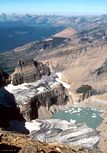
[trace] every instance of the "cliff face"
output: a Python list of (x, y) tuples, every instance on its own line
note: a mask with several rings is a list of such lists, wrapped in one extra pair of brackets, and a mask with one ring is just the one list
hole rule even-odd
[(44, 75), (50, 75), (50, 71), (48, 67), (45, 65), (41, 63), (35, 61), (31, 59), (29, 60), (19, 61), (14, 73), (13, 73), (12, 77), (12, 81), (13, 85), (16, 85), (24, 83), (34, 82), (40, 79), (42, 79), (40, 78)]
[(24, 119), (20, 113), (20, 112), (16, 105), (14, 95), (8, 92), (4, 87), (5, 86), (9, 83), (9, 74), (5, 73), (7, 72), (1, 71), (0, 72), (0, 127), (8, 127), (9, 125), (9, 121), (12, 120), (16, 119), (22, 121), (24, 121)]
[[(31, 60), (25, 61), (19, 61), (14, 73), (11, 75), (11, 79), (13, 84), (9, 84), (9, 85), (5, 87), (5, 90), (14, 95), (14, 99), (15, 103), (19, 109), (23, 117), (26, 121), (29, 121), (33, 119), (40, 118), (46, 118), (52, 116), (52, 114), (50, 110), (49, 110), (52, 105), (65, 105), (69, 100), (69, 95), (67, 91), (64, 86), (56, 81), (57, 75), (53, 74), (51, 74), (49, 68), (45, 65), (41, 63)], [(43, 111), (44, 109), (44, 115), (42, 115), (41, 106)], [(6, 96), (7, 95), (3, 96), (6, 97)], [(46, 115), (48, 114), (49, 116)], [(40, 108), (40, 112), (39, 110)]]
[[(4, 88), (13, 94), (15, 98), (15, 102), (20, 109), (20, 111), (26, 121), (29, 121), (33, 119), (39, 118), (38, 110), (42, 105), (48, 112), (49, 110), (49, 108), (53, 105), (65, 105), (69, 100), (69, 95), (67, 91), (63, 86), (61, 83), (59, 83), (55, 80), (56, 76), (52, 76), (53, 75), (49, 76), (45, 76), (39, 80), (35, 82), (31, 83), (26, 83), (16, 86), (14, 86), (11, 84)], [(43, 118), (45, 118), (45, 115), (48, 116), (46, 115), (48, 114), (44, 114)], [(42, 111), (40, 115), (41, 117), (42, 115)]]
[(51, 89), (49, 90), (51, 91), (48, 90), (40, 93), (36, 95), (35, 96), (32, 100), (33, 101), (37, 101), (39, 104), (48, 108), (53, 105), (55, 104), (56, 105), (62, 105), (66, 104), (66, 103), (68, 99), (67, 91), (66, 90), (63, 86), (62, 84), (58, 84), (56, 85)]

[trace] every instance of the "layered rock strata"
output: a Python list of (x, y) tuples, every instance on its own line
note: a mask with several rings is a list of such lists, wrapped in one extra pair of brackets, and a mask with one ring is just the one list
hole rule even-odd
[[(26, 121), (30, 121), (30, 120), (38, 118), (43, 116), (43, 118), (46, 118), (52, 116), (52, 114), (49, 110), (52, 105), (62, 105), (66, 104), (69, 99), (69, 95), (66, 89), (62, 84), (57, 82), (57, 77), (59, 77), (55, 74), (51, 74), (50, 71), (50, 70), (47, 65), (40, 63), (31, 59), (29, 60), (23, 61), (19, 61), (14, 73), (11, 76), (12, 83), (5, 87), (5, 90), (14, 95), (14, 99), (15, 103), (20, 110), (20, 112), (23, 116)], [(44, 116), (42, 115), (41, 108), (39, 112), (39, 107), (40, 109), (42, 105), (42, 111), (44, 107)], [(8, 102), (5, 99), (6, 103)], [(49, 114), (49, 116), (46, 115)]]
[(99, 133), (94, 129), (89, 128), (89, 127), (84, 124), (75, 124), (64, 120), (54, 119), (49, 119), (47, 120), (34, 120), (31, 122), (26, 122), (26, 127), (29, 131), (30, 129), (30, 138), (33, 140), (38, 140), (42, 142), (45, 142), (50, 143), (55, 142), (60, 143), (73, 145), (78, 146), (78, 145), (87, 148), (91, 148), (91, 149), (98, 143), (99, 139)]
[(22, 61), (24, 60), (18, 62), (17, 67), (16, 66), (15, 71), (12, 75), (12, 81), (13, 85), (18, 85), (24, 83), (34, 82), (40, 79), (42, 79), (40, 78), (44, 75), (50, 75), (50, 71), (48, 67), (46, 66), (48, 65), (45, 65), (39, 62), (32, 60), (34, 59), (28, 59), (30, 60), (26, 60)]
[[(16, 86), (14, 86), (11, 84), (4, 88), (14, 95), (17, 106), (20, 108), (20, 111), (26, 121), (31, 121), (29, 120), (35, 119), (39, 117), (38, 115), (38, 111), (40, 107), (40, 106), (44, 106), (47, 110), (48, 112), (49, 110), (49, 108), (53, 105), (62, 105), (66, 104), (69, 99), (69, 95), (67, 91), (63, 86), (62, 84), (57, 82), (56, 79), (57, 76), (53, 75), (49, 76), (45, 76), (41, 78), (42, 79), (32, 83), (26, 83)], [(45, 117), (44, 115), (43, 117)]]

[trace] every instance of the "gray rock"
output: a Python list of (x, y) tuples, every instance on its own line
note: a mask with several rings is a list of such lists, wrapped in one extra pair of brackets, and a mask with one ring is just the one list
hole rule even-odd
[(51, 142), (56, 142), (78, 146), (78, 145), (87, 148), (91, 148), (91, 149), (98, 143), (100, 136), (99, 138), (99, 134), (97, 130), (89, 128), (89, 127), (84, 124), (74, 124), (64, 120), (54, 119), (50, 119), (46, 120), (35, 120), (31, 122), (27, 122), (26, 125), (26, 127), (29, 131), (30, 129), (31, 134), (29, 135), (32, 140), (38, 140), (44, 142), (50, 143)]

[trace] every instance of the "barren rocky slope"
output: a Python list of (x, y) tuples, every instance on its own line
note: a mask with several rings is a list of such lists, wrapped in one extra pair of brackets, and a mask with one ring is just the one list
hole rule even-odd
[[(62, 85), (63, 91), (60, 89), (61, 84), (60, 84), (56, 82), (55, 82), (54, 78), (49, 79), (50, 87), (52, 88), (52, 92), (50, 88), (45, 98), (45, 92), (44, 94), (42, 90), (42, 94), (41, 98), (37, 95), (40, 94), (36, 91), (34, 92), (34, 90), (38, 89), (38, 88), (34, 82), (27, 87), (27, 82), (24, 90), (18, 86), (17, 86), (13, 88), (13, 86), (2, 88), (5, 84), (6, 80), (8, 80), (9, 76), (1, 70), (1, 77), (4, 82), (3, 82), (1, 87), (0, 88), (0, 111), (1, 115), (0, 123), (0, 127), (4, 128), (8, 130), (12, 130), (26, 133), (27, 135), (28, 131), (27, 132), (26, 127), (30, 132), (29, 138), (28, 137), (24, 135), (11, 133), (3, 131), (0, 131), (0, 151), (2, 152), (8, 150), (6, 151), (21, 152), (29, 152), (29, 150), (32, 150), (32, 152), (47, 152), (45, 153), (52, 152), (65, 152), (63, 153), (70, 152), (91, 152), (95, 151), (96, 152), (100, 152), (96, 145), (98, 142), (100, 137), (98, 131), (95, 130), (87, 127), (86, 125), (82, 124), (73, 124), (69, 122), (65, 121), (52, 119), (46, 120), (37, 120), (29, 122), (24, 122), (26, 121), (24, 120), (29, 121), (38, 117), (34, 116), (37, 112), (38, 106), (37, 106), (39, 102), (41, 103), (38, 105), (48, 105), (48, 109), (53, 103), (57, 105), (61, 105), (67, 101), (66, 96), (67, 96), (63, 86)], [(16, 69), (15, 73), (11, 79), (16, 79), (16, 80), (20, 79), (20, 77), (15, 78), (15, 74), (19, 74), (23, 76), (23, 81), (28, 82), (32, 76), (31, 72), (28, 78), (26, 75), (27, 71), (27, 68), (29, 68), (29, 66), (32, 73), (35, 69), (41, 63), (39, 63), (33, 67), (33, 64), (36, 62), (31, 60), (29, 62), (21, 61), (20, 61), (18, 69), (19, 70)], [(45, 71), (47, 67), (43, 65), (41, 65), (41, 69), (37, 69), (39, 70), (44, 70), (44, 72), (48, 72), (50, 71)], [(29, 139), (37, 140), (44, 142), (50, 143), (52, 144), (44, 144), (36, 141), (32, 141)], [(66, 144), (75, 145), (76, 147), (67, 146)], [(44, 78), (47, 75), (42, 71), (42, 75), (44, 74)], [(26, 96), (26, 92), (31, 96), (31, 97)], [(24, 108), (21, 107), (27, 108), (22, 111), (20, 111)], [(35, 77), (34, 76), (34, 81), (37, 81)], [(58, 145), (58, 143), (62, 143), (62, 145)], [(56, 89), (56, 84), (57, 83), (58, 87)], [(50, 86), (54, 87), (54, 83), (55, 85), (55, 89)], [(37, 78), (38, 77), (38, 73), (36, 73)], [(21, 84), (23, 85), (23, 82), (19, 82)], [(79, 144), (81, 147), (77, 148)], [(48, 93), (51, 91), (51, 95)], [(37, 93), (35, 97), (34, 93)], [(20, 65), (20, 63), (23, 64), (25, 65)], [(45, 82), (42, 81), (40, 84)], [(53, 95), (54, 97), (55, 95), (55, 101), (54, 99)], [(18, 108), (19, 104), (21, 106)], [(58, 142), (55, 144), (56, 140)], [(83, 149), (84, 147), (88, 149)], [(34, 69), (32, 70), (31, 69), (32, 67)], [(32, 89), (32, 85), (34, 86)], [(23, 93), (21, 96), (21, 92)], [(29, 98), (31, 98), (31, 102), (30, 100)], [(81, 142), (81, 138), (83, 139)], [(41, 92), (40, 89), (39, 92)], [(35, 108), (36, 105), (37, 107)], [(33, 128), (34, 125), (34, 130)]]
[(45, 62), (49, 62), (49, 64), (52, 70), (56, 72), (61, 72), (62, 74), (62, 80), (71, 84), (71, 86), (70, 91), (74, 93), (76, 92), (78, 88), (82, 85), (89, 85), (94, 89), (96, 90), (96, 94), (102, 94), (107, 92), (107, 82), (106, 78), (107, 72), (107, 61), (107, 51), (106, 53), (107, 47), (107, 41), (106, 39), (107, 35), (107, 31), (105, 27), (102, 28), (104, 28), (103, 30), (100, 26), (97, 30), (94, 28), (90, 30), (85, 31), (84, 34), (82, 33), (77, 34), (71, 37), (71, 39), (65, 46), (57, 48), (46, 54), (42, 53), (38, 54), (36, 58), (34, 59), (38, 59)]
[[(41, 78), (41, 71), (40, 66), (38, 69), (38, 63), (35, 68), (34, 64), (30, 63), (34, 67), (32, 68), (24, 61), (24, 68), (18, 67), (13, 75), (13, 80), (15, 80), (16, 84), (25, 83), (18, 86), (18, 92), (16, 92), (16, 89), (12, 89), (13, 94), (14, 93), (16, 101), (20, 103), (26, 102), (26, 98), (28, 103), (27, 107), (22, 107), (23, 116), (26, 121), (26, 116), (28, 117), (32, 111), (32, 101), (35, 107), (35, 102), (39, 101), (40, 106), (45, 102), (47, 111), (49, 109), (47, 103), (50, 104), (50, 100), (52, 103), (56, 99), (55, 104), (63, 104), (59, 102), (67, 102), (66, 96), (69, 97), (70, 95), (70, 100), (72, 100), (70, 104), (77, 102), (83, 102), (87, 105), (93, 107), (97, 104), (99, 109), (103, 109), (105, 115), (107, 111), (106, 106), (107, 100), (107, 65), (107, 31), (106, 26), (107, 28), (106, 16), (102, 16), (99, 20), (96, 20), (91, 23), (87, 22), (87, 26), (85, 26), (85, 30), (83, 30), (84, 27), (79, 26), (78, 30), (72, 35), (66, 36), (68, 34), (65, 34), (66, 30), (59, 34), (56, 35), (59, 37), (52, 37), (42, 42), (35, 42), (28, 44), (24, 46), (11, 51), (8, 53), (1, 53), (0, 56), (1, 65), (6, 71), (8, 68), (11, 73), (16, 66), (17, 61), (20, 59), (34, 58), (36, 60), (40, 62), (46, 63), (46, 67), (48, 66), (53, 73), (57, 73), (58, 76), (54, 75), (50, 75), (44, 78)], [(34, 122), (43, 122), (42, 125), (45, 130), (45, 137), (41, 127), (41, 130), (34, 129), (33, 133), (30, 134), (31, 138), (40, 139), (44, 140), (44, 142), (49, 139), (56, 135), (57, 132), (59, 135), (64, 132), (67, 136), (68, 129), (64, 131), (60, 129), (56, 129), (52, 128), (52, 121), (35, 120)], [(106, 133), (104, 133), (102, 127), (105, 129), (106, 127), (106, 114), (100, 130), (101, 132), (101, 137), (100, 146), (101, 150), (105, 153), (106, 149), (106, 141), (107, 143)], [(90, 135), (90, 130), (85, 129), (87, 134), (80, 135), (73, 137), (69, 138), (70, 134), (68, 134), (68, 140), (66, 141), (73, 142), (78, 141), (78, 139), (89, 137), (87, 136), (96, 136), (96, 132), (92, 131)], [(39, 82), (40, 84), (29, 83), (29, 85), (26, 85), (27, 79), (28, 81), (29, 75), (27, 75), (26, 67), (30, 71), (32, 76), (31, 80), (35, 78), (35, 72), (39, 72), (37, 78), (41, 79), (42, 82)], [(61, 82), (63, 83), (65, 82), (69, 84), (69, 88), (67, 92), (65, 88), (62, 88)], [(73, 132), (78, 134), (78, 124)], [(40, 114), (43, 113), (44, 108), (40, 109)], [(57, 84), (55, 82), (59, 79), (61, 81)], [(50, 71), (45, 70), (45, 74)], [(36, 97), (32, 100), (32, 95)], [(11, 89), (8, 85), (7, 90)], [(54, 100), (52, 97), (55, 93)], [(53, 113), (53, 112), (50, 108), (50, 112)], [(74, 125), (72, 128), (75, 128), (75, 123)], [(29, 91), (31, 94), (27, 94)], [(36, 91), (37, 95), (34, 95)], [(106, 101), (102, 101), (102, 97), (104, 100)], [(28, 123), (30, 127), (31, 123)], [(23, 63), (21, 61), (21, 66)], [(53, 126), (55, 126), (55, 121)], [(49, 88), (51, 85), (51, 89)], [(32, 120), (33, 118), (29, 119)], [(95, 151), (98, 152), (99, 150)], [(18, 96), (21, 95), (21, 97)]]
[(78, 28), (78, 30), (76, 30), (72, 28), (68, 28), (52, 37), (49, 39), (42, 41), (38, 42), (34, 42), (21, 47), (9, 52), (10, 53), (2, 53), (0, 56), (0, 65), (6, 69), (10, 69), (10, 71), (16, 67), (16, 64), (19, 59), (30, 58), (34, 58), (37, 60), (44, 62), (49, 62), (49, 66), (51, 67), (53, 71), (60, 71), (65, 75), (63, 75), (70, 84), (72, 84), (72, 89), (74, 92), (78, 88), (83, 84), (87, 84), (90, 85), (97, 90), (101, 90), (97, 92), (106, 92), (106, 84), (104, 80), (106, 80), (106, 61), (107, 53), (106, 55), (107, 43), (107, 32), (106, 27), (107, 25), (106, 20), (106, 16), (103, 16), (98, 19), (94, 20), (93, 19), (91, 24), (87, 22), (87, 27), (85, 27), (85, 30)]
[(95, 153), (101, 153), (96, 150), (89, 150), (89, 151), (85, 149), (78, 147), (71, 146), (59, 144), (57, 143), (50, 143), (48, 144), (30, 140), (27, 136), (20, 134), (13, 133), (2, 131), (0, 133), (0, 152), (8, 152), (6, 151), (10, 152), (23, 153), (31, 153), (29, 152), (36, 153), (93, 153), (97, 152)]

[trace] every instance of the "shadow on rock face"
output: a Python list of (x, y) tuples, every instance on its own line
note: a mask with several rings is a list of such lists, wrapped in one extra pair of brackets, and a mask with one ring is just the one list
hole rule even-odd
[(0, 87), (4, 87), (2, 86), (7, 85), (10, 81), (9, 76), (10, 75), (5, 72), (1, 70), (0, 71)]
[[(9, 93), (3, 86), (1, 89), (0, 87), (0, 127), (3, 128), (8, 128), (10, 125), (10, 121), (15, 120), (17, 120), (23, 123), (23, 128), (25, 128), (24, 126), (25, 120), (21, 114), (20, 115), (20, 111), (19, 109), (16, 105), (15, 99), (13, 94)], [(10, 129), (11, 131), (11, 128)]]

